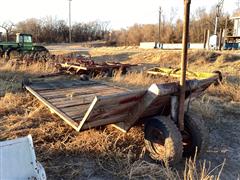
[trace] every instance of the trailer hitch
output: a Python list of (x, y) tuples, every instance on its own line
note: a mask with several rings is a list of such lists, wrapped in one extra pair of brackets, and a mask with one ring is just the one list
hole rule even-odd
[(218, 75), (218, 78), (214, 84), (214, 86), (222, 85), (222, 83), (223, 77), (221, 72), (217, 70), (212, 72), (213, 73), (214, 73)]

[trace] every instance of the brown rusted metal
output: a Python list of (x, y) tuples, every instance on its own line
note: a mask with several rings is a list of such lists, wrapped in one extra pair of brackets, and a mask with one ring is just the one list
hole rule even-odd
[(188, 47), (189, 31), (189, 22), (190, 8), (191, 0), (184, 0), (184, 16), (183, 35), (183, 43), (182, 41), (183, 46), (181, 64), (181, 71), (180, 86), (180, 90), (179, 105), (178, 124), (180, 130), (183, 131), (184, 129), (184, 108), (185, 96), (186, 82), (186, 78), (187, 60)]
[(86, 60), (88, 61), (81, 61), (74, 63), (67, 63), (69, 62), (63, 63), (58, 63), (57, 62), (56, 67), (59, 71), (69, 73), (82, 74), (86, 74), (90, 75), (90, 73), (94, 73), (96, 75), (103, 73), (108, 74), (106, 75), (111, 76), (114, 70), (121, 71), (123, 75), (124, 74), (127, 72), (127, 69), (133, 66), (138, 66), (135, 64), (124, 64), (117, 62), (106, 62), (98, 63), (94, 61), (90, 61)]

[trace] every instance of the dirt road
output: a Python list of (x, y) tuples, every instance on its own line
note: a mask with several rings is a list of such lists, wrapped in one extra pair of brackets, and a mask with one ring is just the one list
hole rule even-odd
[(222, 179), (239, 179), (240, 177), (240, 130), (239, 132), (240, 126), (240, 103), (220, 103), (218, 99), (214, 98), (209, 102), (207, 106), (211, 109), (212, 118), (204, 117), (207, 123), (210, 131), (209, 146), (207, 152), (202, 158), (203, 161), (205, 159), (212, 162), (212, 167), (215, 167), (221, 164), (226, 160), (221, 178)]

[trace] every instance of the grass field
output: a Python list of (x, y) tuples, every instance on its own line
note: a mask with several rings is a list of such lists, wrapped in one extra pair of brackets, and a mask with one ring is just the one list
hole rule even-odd
[[(68, 126), (59, 118), (55, 115), (50, 113), (44, 106), (28, 93), (22, 90), (21, 85), (21, 81), (25, 78), (55, 72), (53, 62), (43, 63), (36, 63), (28, 66), (24, 65), (17, 65), (11, 62), (5, 63), (1, 62), (0, 69), (0, 128), (1, 132), (0, 136), (0, 140), (10, 139), (32, 134), (38, 160), (43, 164), (47, 173), (48, 179), (166, 179), (219, 179), (219, 174), (224, 179), (236, 179), (240, 174), (240, 148), (239, 131), (240, 125), (239, 121), (240, 97), (240, 57), (237, 52), (224, 52), (190, 51), (188, 68), (192, 71), (209, 72), (216, 70), (220, 70), (223, 74), (223, 84), (217, 87), (211, 86), (204, 95), (192, 101), (191, 106), (191, 111), (202, 115), (204, 119), (210, 128), (210, 144), (207, 153), (197, 160), (188, 161), (180, 163), (177, 167), (172, 168), (149, 162), (144, 159), (145, 148), (144, 147), (142, 127), (133, 127), (128, 134), (124, 134), (110, 127), (103, 127), (86, 131), (81, 133), (77, 133)], [(143, 50), (132, 47), (122, 47), (120, 48), (93, 48), (89, 52), (95, 61), (117, 61), (142, 64), (143, 65), (125, 76), (116, 75), (114, 78), (106, 80), (117, 84), (131, 88), (139, 88), (146, 87), (155, 82), (163, 83), (167, 80), (160, 78), (153, 79), (145, 75), (144, 70), (155, 65), (163, 67), (179, 67), (181, 51), (173, 51)], [(223, 162), (225, 165), (222, 172)]]

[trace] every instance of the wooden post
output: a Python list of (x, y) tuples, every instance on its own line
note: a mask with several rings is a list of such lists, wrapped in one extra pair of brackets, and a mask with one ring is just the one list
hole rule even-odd
[(159, 24), (158, 37), (158, 48), (160, 48), (161, 36), (161, 21), (162, 9), (160, 5), (159, 10)]
[(219, 39), (219, 43), (218, 46), (219, 44), (218, 48), (221, 52), (222, 46), (223, 33), (223, 29), (220, 29)]
[(210, 30), (207, 30), (207, 35), (206, 39), (207, 37), (206, 48), (209, 49), (209, 44), (210, 34)]
[(204, 34), (204, 43), (203, 41), (204, 45), (204, 49), (206, 49), (207, 41), (207, 36), (208, 38), (207, 34), (208, 36), (208, 31), (209, 30), (205, 29)]
[(186, 80), (186, 75), (188, 52), (188, 48), (189, 30), (189, 22), (190, 8), (191, 0), (184, 0), (184, 15), (183, 34), (183, 40), (182, 44), (183, 46), (181, 62), (181, 70), (180, 89), (179, 105), (178, 124), (180, 131), (183, 131), (184, 129), (184, 106), (185, 98)]

